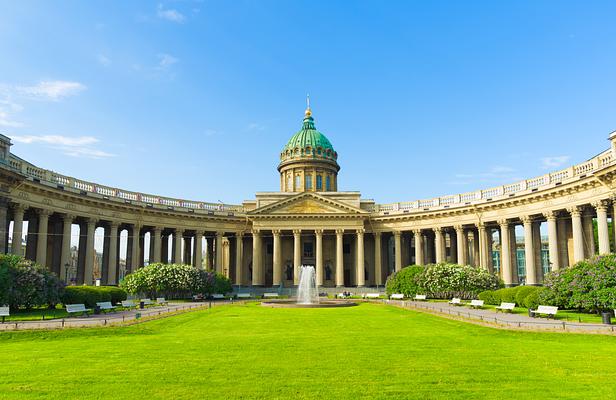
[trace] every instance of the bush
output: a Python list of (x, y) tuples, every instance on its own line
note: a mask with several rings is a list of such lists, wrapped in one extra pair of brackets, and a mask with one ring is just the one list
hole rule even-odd
[(225, 294), (233, 290), (229, 279), (212, 271), (207, 271), (195, 268), (189, 265), (155, 263), (139, 269), (133, 273), (126, 276), (119, 285), (129, 293), (134, 294), (145, 295), (150, 297), (163, 296), (170, 299), (175, 298), (184, 298), (189, 297), (194, 294), (200, 294), (209, 295), (213, 293)]
[(503, 302), (514, 303), (519, 307), (536, 308), (539, 302), (539, 295), (543, 289), (542, 287), (532, 286), (516, 286), (518, 287), (504, 288), (496, 290), (484, 291), (479, 294), (479, 298), (483, 300), (486, 304), (499, 305)]
[(616, 308), (616, 254), (596, 256), (590, 259), (581, 261), (569, 268), (551, 272), (546, 277), (544, 283), (546, 290), (541, 292), (539, 298), (543, 302), (565, 308), (583, 310), (594, 312)]
[(36, 306), (55, 306), (59, 301), (64, 289), (64, 284), (56, 275), (49, 271), (44, 267), (20, 256), (7, 254), (2, 254), (0, 257), (0, 305), (8, 305), (13, 311), (20, 307), (29, 308)]
[(495, 295), (496, 291), (491, 290), (487, 290), (479, 293), (478, 296), (479, 299), (484, 301), (486, 303), (484, 304), (495, 305), (500, 305), (500, 297)]
[(387, 278), (386, 285), (386, 291), (388, 295), (395, 293), (401, 293), (408, 297), (412, 297), (421, 292), (422, 290), (417, 283), (416, 278), (424, 269), (422, 266), (412, 265), (404, 268), (399, 271), (395, 272)]
[(62, 298), (62, 302), (64, 305), (69, 304), (84, 304), (89, 308), (94, 308), (97, 302), (105, 302), (109, 301), (115, 304), (127, 299), (127, 294), (123, 289), (109, 286), (110, 287), (103, 286), (99, 287), (93, 286), (70, 286), (65, 289), (64, 295)]
[(476, 267), (453, 264), (429, 264), (424, 269), (416, 278), (417, 283), (424, 293), (433, 298), (444, 298), (459, 297), (465, 299), (475, 298), (481, 291), (497, 289), (500, 283), (497, 276), (485, 270)]
[(545, 290), (543, 287), (534, 287), (535, 290), (531, 291), (524, 299), (522, 305), (524, 307), (531, 309), (535, 309), (541, 304), (545, 304), (541, 302), (540, 294)]

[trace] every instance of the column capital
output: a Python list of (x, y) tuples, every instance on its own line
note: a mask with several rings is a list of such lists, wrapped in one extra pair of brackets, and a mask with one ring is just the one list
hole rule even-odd
[(608, 201), (606, 200), (600, 200), (592, 203), (592, 205), (596, 210), (607, 211), (608, 205)]
[(72, 222), (76, 217), (74, 214), (68, 213), (64, 213), (63, 215), (63, 219), (64, 221), (68, 221)]
[(455, 224), (454, 229), (456, 232), (462, 232), (463, 234), (464, 230), (464, 226), (462, 225), (456, 225)]
[(548, 210), (550, 211), (543, 212), (543, 216), (549, 221), (552, 220), (556, 220), (557, 214), (557, 212), (553, 210)]
[(335, 231), (337, 235), (343, 235), (345, 231), (344, 229), (336, 229), (336, 231)]
[(509, 221), (507, 220), (509, 219), (500, 219), (499, 221), (498, 219), (498, 224), (502, 227), (506, 227), (510, 225)]
[(294, 236), (301, 235), (302, 232), (301, 229), (295, 229), (294, 228), (293, 233)]
[(422, 235), (422, 229), (413, 229), (413, 233), (415, 236), (419, 236)]
[(95, 217), (86, 217), (85, 220), (89, 226), (90, 224), (95, 225), (101, 220), (99, 218)]
[(39, 209), (38, 208), (37, 213), (39, 216), (48, 217), (54, 212), (48, 209)]
[(383, 232), (377, 231), (373, 232), (372, 232), (375, 238), (379, 238), (380, 240), (382, 233)]
[(365, 233), (365, 229), (363, 228), (359, 228), (361, 229), (357, 229), (356, 232), (357, 235), (363, 235)]
[(394, 236), (398, 237), (402, 235), (401, 234), (402, 232), (398, 230), (392, 232)]
[(443, 230), (443, 228), (441, 227), (435, 227), (431, 229), (433, 230), (435, 234), (438, 234), (442, 232)]
[[(260, 229), (252, 229), (251, 232), (252, 235), (255, 236), (259, 236), (261, 233)], [(217, 235), (218, 237), (218, 232)]]
[(323, 229), (315, 229), (315, 235), (320, 236), (322, 236), (324, 231)]
[(529, 215), (524, 215), (526, 216), (521, 216), (520, 219), (524, 225), (533, 224), (531, 223), (535, 220), (534, 219), (533, 217)]
[(21, 203), (12, 203), (12, 208), (14, 212), (16, 211), (25, 212), (28, 208), (29, 207)]
[(162, 233), (163, 229), (162, 227), (158, 226), (154, 226), (153, 229), (153, 231), (159, 235)]
[[(244, 231), (239, 231), (235, 233), (236, 237), (238, 238), (242, 238), (244, 235)], [(199, 233), (201, 232), (197, 232), (197, 235), (201, 234)]]
[(217, 236), (215, 237), (220, 237), (224, 236), (225, 232), (223, 231), (216, 231), (215, 235)]
[(183, 228), (175, 228), (175, 232), (178, 234), (183, 234), (185, 231), (185, 229)]
[(578, 217), (581, 216), (581, 210), (579, 206), (574, 206), (567, 208), (567, 210), (570, 213), (572, 217), (574, 216)]
[(482, 231), (486, 230), (486, 224), (482, 221), (479, 222), (474, 225), (476, 226), (478, 230)]
[(115, 221), (113, 220), (109, 222), (109, 226), (113, 229), (118, 229), (120, 224), (120, 222), (119, 221)]

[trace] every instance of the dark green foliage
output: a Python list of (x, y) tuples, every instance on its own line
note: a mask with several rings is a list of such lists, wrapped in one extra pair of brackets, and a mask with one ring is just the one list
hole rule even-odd
[[(479, 294), (479, 299), (483, 299), (486, 304), (499, 305), (503, 302), (514, 303), (519, 307), (536, 308), (539, 302), (539, 295), (544, 289), (543, 287), (531, 286), (518, 286), (516, 287), (485, 291)], [(544, 301), (543, 305), (548, 305)]]
[(64, 295), (62, 299), (62, 304), (84, 304), (89, 308), (93, 308), (97, 302), (105, 302), (109, 301), (115, 304), (127, 299), (127, 294), (123, 289), (115, 287), (108, 286), (95, 287), (97, 286), (71, 286), (66, 287)]
[(500, 298), (499, 296), (497, 301), (497, 296), (495, 296), (495, 291), (491, 290), (487, 290), (479, 293), (478, 296), (479, 299), (484, 301), (486, 303), (484, 304), (495, 305), (500, 305)]
[(387, 278), (386, 287), (386, 291), (388, 295), (395, 293), (399, 293), (403, 294), (407, 297), (412, 297), (421, 292), (421, 289), (417, 283), (416, 278), (424, 269), (422, 266), (412, 265), (404, 268), (399, 271), (395, 272)]
[(37, 306), (53, 306), (59, 302), (64, 289), (64, 284), (56, 275), (49, 271), (44, 267), (17, 255), (3, 254), (0, 257), (0, 305), (8, 304), (13, 311), (21, 307), (28, 309)]

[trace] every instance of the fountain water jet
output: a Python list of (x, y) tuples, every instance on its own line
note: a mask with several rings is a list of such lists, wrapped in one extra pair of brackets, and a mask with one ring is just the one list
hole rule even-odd
[(297, 304), (309, 305), (312, 304), (319, 304), (319, 296), (316, 284), (316, 271), (314, 266), (307, 265), (303, 265), (300, 267), (299, 282), (297, 296)]

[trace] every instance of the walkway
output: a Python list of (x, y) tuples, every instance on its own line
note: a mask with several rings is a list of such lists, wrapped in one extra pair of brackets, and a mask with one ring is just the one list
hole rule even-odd
[(532, 330), (544, 330), (563, 331), (585, 333), (591, 333), (616, 334), (616, 325), (610, 325), (591, 323), (582, 323), (542, 318), (533, 318), (524, 314), (498, 313), (492, 309), (471, 309), (470, 307), (449, 305), (447, 302), (424, 302), (410, 301), (384, 300), (384, 303), (393, 305), (407, 309), (413, 309), (427, 312), (450, 318), (461, 319), (470, 322), (501, 327), (509, 329)]

